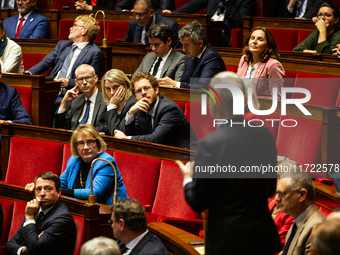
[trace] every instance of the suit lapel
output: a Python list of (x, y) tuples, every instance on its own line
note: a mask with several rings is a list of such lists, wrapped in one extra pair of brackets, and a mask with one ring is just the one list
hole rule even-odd
[(173, 60), (174, 55), (174, 51), (172, 48), (171, 52), (165, 62), (162, 69), (160, 77), (162, 77), (160, 78), (164, 77), (165, 72), (167, 71), (169, 67)]
[(31, 24), (34, 20), (36, 15), (34, 14), (36, 13), (32, 12), (31, 13), (28, 17), (20, 32), (20, 36), (21, 38), (24, 34), (26, 30)]
[[(65, 48), (61, 50), (61, 53), (58, 58), (60, 59), (59, 61), (55, 61), (55, 64), (56, 62), (58, 66), (56, 66), (55, 71), (56, 69), (56, 73), (60, 71), (62, 67), (64, 62), (68, 55), (71, 51), (72, 47), (72, 41), (70, 41), (70, 44), (65, 47)], [(55, 75), (54, 73), (53, 76)]]
[[(77, 58), (76, 59), (72, 67), (72, 72), (70, 73), (74, 73), (76, 68), (77, 67), (79, 66), (81, 61), (85, 56), (89, 50), (91, 46), (91, 43), (88, 43), (81, 51)], [(72, 49), (72, 46), (71, 47)]]
[(80, 99), (76, 101), (74, 101), (74, 107), (70, 109), (72, 109), (71, 129), (75, 129), (78, 123), (78, 121), (81, 115), (85, 102), (85, 96), (86, 95), (82, 94), (78, 97)]
[(94, 126), (95, 126), (95, 122), (98, 115), (99, 110), (100, 110), (102, 98), (102, 95), (99, 89), (98, 88), (98, 92), (96, 98), (96, 103), (95, 103), (93, 112), (91, 124)]
[[(4, 92), (6, 92), (2, 84), (0, 82), (0, 110), (4, 109), (3, 108), (3, 105), (5, 101), (6, 96), (7, 98), (7, 93)], [(5, 113), (3, 116), (0, 111), (0, 119), (5, 117)]]
[(130, 255), (135, 255), (139, 254), (139, 252), (143, 249), (144, 245), (148, 242), (151, 237), (151, 233), (149, 231), (138, 243), (135, 247), (131, 250)]
[(141, 42), (141, 38), (143, 27), (140, 27), (138, 24), (135, 30), (134, 41), (137, 42)]
[(153, 53), (151, 54), (149, 55), (151, 55), (150, 59), (148, 59), (147, 63), (144, 63), (147, 65), (145, 69), (143, 70), (148, 70), (149, 73), (151, 70), (151, 68), (153, 64), (157, 58), (157, 56)]

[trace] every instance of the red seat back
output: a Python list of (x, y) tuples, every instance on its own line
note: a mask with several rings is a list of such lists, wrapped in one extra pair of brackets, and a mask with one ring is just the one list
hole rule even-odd
[[(27, 70), (40, 62), (46, 55), (40, 54), (22, 54), (23, 60), (23, 62), (25, 70)], [(41, 74), (42, 75), (47, 75), (50, 69)]]
[[(312, 169), (312, 164), (319, 164), (321, 161), (321, 148), (322, 126), (322, 122), (288, 116), (281, 116), (280, 119), (281, 124), (278, 130), (278, 134), (276, 143), (277, 151), (278, 155), (283, 156), (290, 158), (295, 161), (302, 166), (302, 169), (308, 172)], [(289, 126), (296, 124), (292, 121), (287, 120), (292, 119), (299, 123), (294, 127), (285, 127), (281, 125)], [(320, 172), (319, 176), (323, 174)], [(316, 174), (310, 173), (315, 176)]]
[(14, 87), (17, 91), (19, 95), (19, 97), (26, 110), (31, 117), (32, 108), (32, 88), (30, 87), (15, 87), (14, 85)]
[(63, 149), (63, 144), (60, 143), (22, 138), (12, 137), (9, 155), (9, 159), (7, 172), (5, 180), (6, 183), (12, 184), (24, 187), (27, 183), (33, 182), (35, 177), (42, 172), (49, 171), (59, 176), (60, 175)]
[(73, 255), (79, 255), (81, 247), (84, 242), (84, 218), (74, 215), (72, 215), (75, 223), (77, 234), (76, 240), (75, 247)]
[(13, 212), (11, 222), (10, 231), (8, 237), (8, 242), (12, 237), (17, 231), (22, 223), (25, 216), (25, 212), (26, 204), (25, 202), (13, 201), (14, 205), (13, 206)]
[[(283, 88), (284, 87), (294, 87), (295, 83), (295, 81), (297, 73), (293, 71), (285, 71), (284, 82)], [(287, 98), (291, 98), (292, 97), (292, 93), (288, 93), (290, 94), (287, 94)]]
[(299, 44), (303, 42), (313, 31), (314, 30), (299, 30), (298, 35), (298, 40), (297, 44)]
[(232, 72), (237, 73), (238, 67), (239, 66), (234, 66), (226, 65), (226, 67), (227, 71), (228, 71)]
[(64, 172), (67, 166), (67, 163), (69, 159), (72, 155), (71, 151), (71, 147), (70, 144), (64, 144), (63, 149), (62, 166), (61, 171), (61, 175)]
[(160, 160), (153, 158), (114, 151), (114, 157), (123, 178), (123, 181), (126, 187), (127, 193), (129, 197), (135, 198), (140, 201), (144, 205), (150, 205), (152, 208), (156, 193), (158, 182), (160, 167)]
[(317, 203), (314, 203), (315, 206), (318, 207), (319, 211), (326, 217), (332, 212), (331, 210)]
[(298, 40), (298, 30), (286, 29), (277, 29), (271, 28), (269, 29), (273, 36), (277, 44), (280, 51), (292, 51), (297, 44)]
[(179, 168), (176, 163), (166, 160), (162, 160), (160, 173), (158, 187), (152, 211), (153, 214), (170, 217), (174, 217), (188, 219), (199, 219), (200, 215), (192, 210), (190, 206), (186, 202), (184, 197), (183, 186), (183, 177)]
[[(315, 105), (320, 106), (333, 107), (336, 105), (339, 89), (340, 77), (336, 76), (323, 75), (319, 74), (303, 73), (297, 73), (295, 83), (295, 87), (307, 89), (311, 94), (311, 98), (307, 104)], [(302, 98), (306, 96), (301, 93), (293, 93), (292, 98)]]
[(241, 28), (233, 28), (231, 31), (231, 47), (236, 48), (243, 48), (243, 29)]
[(204, 138), (207, 135), (217, 129), (215, 128), (217, 127), (213, 127), (213, 118), (210, 116), (209, 111), (209, 105), (207, 105), (207, 115), (202, 115), (201, 112), (201, 104), (197, 103), (186, 103), (185, 110), (185, 115), (188, 119), (195, 133), (197, 138), (200, 140)]
[(129, 22), (117, 21), (108, 21), (106, 24), (106, 35), (109, 42), (116, 42), (117, 38), (118, 40), (122, 40), (124, 39), (128, 29)]
[(3, 225), (2, 230), (0, 233), (0, 245), (4, 246), (7, 242), (12, 220), (13, 211), (13, 207), (14, 201), (12, 200), (7, 199), (3, 198), (0, 198), (0, 203), (2, 207), (3, 213)]
[(184, 113), (185, 109), (185, 104), (187, 103), (180, 101), (174, 101), (182, 110)]

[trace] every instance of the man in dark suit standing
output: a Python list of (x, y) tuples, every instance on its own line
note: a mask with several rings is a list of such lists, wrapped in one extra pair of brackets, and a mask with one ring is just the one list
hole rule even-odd
[[(19, 95), (16, 89), (0, 81), (0, 124), (6, 122), (25, 124), (32, 125), (32, 122), (30, 117), (22, 103), (19, 97)], [(0, 64), (0, 80), (2, 76), (1, 68)], [(0, 130), (0, 147), (1, 145), (1, 128)], [(1, 152), (1, 146), (0, 149)]]
[(289, 18), (312, 19), (317, 13), (321, 4), (327, 0), (285, 0), (285, 18)]
[(159, 15), (154, 13), (154, 10), (152, 5), (151, 0), (137, 0), (134, 6), (134, 12), (135, 18), (131, 20), (129, 24), (127, 33), (124, 39), (124, 43), (125, 42), (150, 43), (149, 42), (147, 35), (148, 30), (152, 28), (156, 24), (162, 22), (167, 24), (173, 30), (172, 43), (172, 48), (182, 48), (178, 38), (179, 25), (174, 21), (168, 18)]
[(25, 1), (17, 1), (17, 4), (19, 15), (10, 17), (6, 19), (4, 19), (3, 24), (7, 34), (11, 38), (19, 38), (40, 39), (44, 39), (48, 38), (49, 20), (45, 17), (41, 15), (36, 13), (33, 11), (37, 3), (37, 0), (27, 0)]
[[(72, 89), (67, 91), (65, 95), (55, 116), (55, 127), (73, 130), (80, 124), (90, 124), (97, 127), (102, 114), (106, 112), (106, 104), (102, 97), (102, 92), (96, 88), (96, 83), (98, 78), (93, 67), (87, 64), (83, 64), (76, 69), (76, 79), (77, 85)], [(67, 111), (67, 106), (71, 101), (71, 108)]]
[(159, 238), (147, 230), (147, 221), (145, 211), (141, 204), (137, 199), (128, 198), (124, 200), (121, 200), (110, 207), (112, 213), (110, 221), (113, 232), (113, 237), (121, 241), (120, 246), (121, 254), (138, 255), (168, 255), (168, 251), (159, 239)]
[(34, 74), (38, 75), (52, 68), (48, 74), (58, 81), (62, 81), (61, 90), (55, 104), (53, 112), (56, 110), (66, 92), (66, 89), (72, 89), (75, 85), (75, 71), (77, 67), (83, 64), (88, 64), (92, 66), (100, 79), (102, 77), (104, 70), (104, 59), (102, 51), (99, 48), (93, 41), (99, 33), (99, 26), (94, 18), (87, 15), (80, 15), (75, 20), (73, 25), (70, 29), (69, 37), (70, 41), (59, 41), (55, 48), (36, 65), (27, 70), (25, 73)]
[(167, 24), (163, 23), (157, 23), (148, 31), (147, 35), (153, 52), (148, 53), (144, 58), (142, 62), (138, 68), (135, 73), (142, 72), (148, 72), (157, 78), (168, 77), (176, 81), (179, 81), (182, 75), (184, 69), (184, 65), (185, 55), (179, 52), (172, 49), (171, 45), (173, 32)]
[[(258, 169), (262, 166), (271, 167), (276, 166), (276, 151), (274, 139), (270, 131), (264, 126), (248, 125), (241, 115), (234, 115), (233, 108), (233, 102), (242, 110), (247, 102), (240, 95), (241, 90), (245, 94), (246, 88), (242, 81), (234, 72), (223, 72), (213, 77), (209, 86), (214, 87), (221, 100), (221, 104), (215, 94), (216, 104), (210, 100), (210, 113), (213, 118), (224, 124), (200, 141), (194, 162), (184, 165), (179, 161), (175, 161), (181, 168), (184, 178), (184, 189), (186, 202), (196, 211), (201, 212), (208, 209), (208, 217), (206, 235), (205, 254), (225, 254), (236, 255), (257, 254), (268, 255), (280, 251), (282, 247), (273, 221), (269, 212), (267, 198), (274, 196), (276, 185), (276, 172), (268, 175), (262, 172), (250, 171), (250, 169)], [(227, 88), (216, 88), (222, 84), (232, 85), (233, 93)], [(239, 92), (237, 97), (233, 96), (235, 90)], [(193, 170), (193, 179), (191, 174)]]
[[(227, 69), (221, 57), (208, 42), (207, 33), (201, 24), (196, 21), (193, 21), (182, 27), (178, 34), (181, 42), (183, 45), (183, 50), (186, 55), (185, 62), (185, 68), (179, 83), (168, 77), (158, 80), (159, 85), (171, 85), (175, 87), (186, 88), (198, 88), (203, 87), (202, 83), (206, 83), (208, 78), (212, 78), (216, 74)], [(190, 82), (190, 78), (197, 78), (198, 82)]]
[(59, 177), (51, 172), (45, 172), (40, 174), (36, 177), (34, 182), (36, 198), (27, 203), (25, 211), (25, 217), (20, 227), (14, 236), (6, 243), (5, 250), (5, 255), (15, 255), (19, 254), (23, 255), (32, 254), (45, 254), (58, 255), (62, 254), (69, 255), (73, 254), (76, 238), (76, 230), (73, 218), (67, 208), (59, 199), (61, 192)]
[(175, 102), (164, 96), (159, 96), (159, 89), (156, 78), (148, 73), (141, 72), (133, 75), (131, 82), (132, 83), (131, 90), (135, 96), (137, 103), (132, 106), (126, 115), (125, 124), (125, 129), (126, 135), (122, 132), (118, 130), (115, 130), (115, 138), (125, 138), (148, 142), (157, 143), (184, 148), (190, 148), (190, 145), (195, 145), (197, 139), (193, 130), (188, 120), (179, 106)]
[[(175, 5), (174, 0), (160, 0), (162, 1), (156, 0), (151, 0), (153, 7), (154, 11), (157, 12), (161, 12), (166, 9), (170, 10), (174, 10), (175, 9)], [(135, 0), (121, 0), (114, 8), (114, 10), (121, 11), (127, 11), (133, 8), (135, 3)]]

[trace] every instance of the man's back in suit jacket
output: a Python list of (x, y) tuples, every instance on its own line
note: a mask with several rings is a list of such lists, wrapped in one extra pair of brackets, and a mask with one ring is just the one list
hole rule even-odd
[[(48, 76), (52, 76), (55, 77), (62, 67), (64, 62), (71, 50), (73, 42), (71, 41), (59, 41), (55, 48), (47, 55), (37, 64), (29, 69), (28, 70), (30, 73), (38, 75), (52, 68), (48, 74)], [(103, 54), (99, 47), (93, 43), (88, 43), (82, 50), (72, 66), (72, 68), (68, 85), (68, 88), (71, 88), (75, 86), (75, 71), (77, 67), (83, 64), (89, 64), (95, 69), (95, 73), (98, 75), (99, 79), (102, 77), (104, 70), (104, 59)]]
[[(185, 55), (179, 52), (172, 49), (170, 53), (163, 66), (161, 73), (160, 78), (166, 77), (170, 77), (172, 79), (176, 81), (179, 81), (183, 73), (184, 69), (184, 67)], [(156, 61), (157, 57), (155, 53), (154, 52), (150, 52), (143, 58), (142, 62), (134, 74), (138, 72), (150, 72), (152, 66), (155, 61)]]
[(168, 251), (167, 250), (163, 244), (157, 236), (148, 231), (148, 232), (138, 243), (135, 247), (131, 250), (130, 255), (168, 255)]
[[(44, 39), (48, 38), (49, 26), (49, 20), (45, 17), (41, 15), (36, 13), (33, 11), (28, 17), (28, 18), (25, 22), (20, 32), (19, 37), (19, 38), (38, 39)], [(13, 16), (3, 20), (3, 24), (7, 34), (9, 38), (15, 38), (17, 27), (18, 17), (20, 16), (16, 15), (18, 16)]]
[[(82, 114), (85, 103), (85, 95), (81, 93), (81, 95), (71, 102), (71, 107), (69, 111), (62, 113), (55, 113), (55, 128), (61, 128), (70, 130), (74, 130), (78, 125), (81, 114)], [(107, 110), (106, 104), (103, 99), (101, 90), (98, 89), (98, 91), (92, 117), (91, 125), (95, 126), (95, 127), (99, 125), (99, 122), (103, 115)]]
[[(30, 254), (39, 255), (47, 254), (56, 255), (64, 254), (69, 255), (73, 254), (76, 238), (76, 230), (74, 220), (67, 207), (60, 201), (36, 224), (29, 224), (24, 227), (23, 226), (25, 219), (16, 233), (7, 243), (5, 249), (5, 255), (16, 255), (19, 248), (23, 246), (27, 247)], [(43, 233), (40, 238), (36, 237), (43, 231)], [(38, 213), (35, 218), (36, 222), (38, 218)]]

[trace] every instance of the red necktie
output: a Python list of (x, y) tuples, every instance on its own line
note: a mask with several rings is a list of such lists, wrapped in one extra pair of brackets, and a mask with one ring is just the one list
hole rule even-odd
[(19, 38), (20, 32), (22, 28), (23, 22), (25, 20), (24, 17), (21, 17), (20, 20), (20, 22), (18, 26), (16, 34), (16, 38)]
[(96, 4), (97, 0), (91, 0), (91, 4), (92, 6), (96, 6)]

